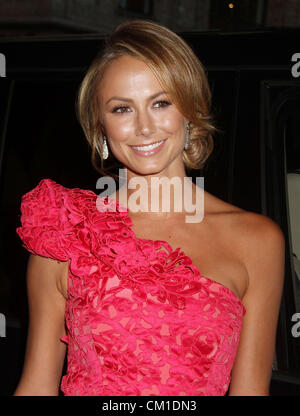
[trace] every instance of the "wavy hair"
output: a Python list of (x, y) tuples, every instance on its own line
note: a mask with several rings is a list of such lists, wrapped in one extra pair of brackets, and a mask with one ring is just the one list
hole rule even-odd
[(105, 172), (102, 155), (103, 143), (103, 133), (101, 127), (99, 105), (97, 89), (109, 64), (115, 59), (124, 55), (130, 55), (139, 59), (146, 63), (153, 72), (162, 86), (166, 90), (180, 112), (190, 123), (190, 137), (188, 149), (182, 152), (183, 162), (188, 169), (202, 169), (213, 150), (214, 146), (212, 136), (216, 130), (211, 112), (211, 93), (204, 67), (188, 44), (179, 36), (169, 29), (157, 23), (147, 20), (132, 20), (118, 25), (111, 35), (104, 38), (104, 45), (97, 54), (84, 77), (78, 91), (76, 103), (76, 113), (87, 140), (91, 147), (91, 162), (95, 169), (103, 175)]

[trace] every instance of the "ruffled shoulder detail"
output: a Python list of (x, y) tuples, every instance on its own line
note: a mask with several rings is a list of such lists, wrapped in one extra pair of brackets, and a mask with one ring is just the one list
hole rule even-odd
[(64, 199), (67, 189), (50, 179), (42, 179), (36, 187), (22, 196), (21, 205), (21, 226), (15, 230), (21, 239), (25, 248), (30, 252), (45, 257), (55, 259), (62, 261), (67, 261), (69, 257), (64, 242), (63, 233)]

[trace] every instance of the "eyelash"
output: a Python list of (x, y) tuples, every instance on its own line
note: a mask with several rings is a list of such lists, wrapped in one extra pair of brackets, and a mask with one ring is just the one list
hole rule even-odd
[[(125, 109), (129, 107), (125, 106), (118, 106), (113, 108), (112, 113), (118, 113), (120, 114), (125, 113), (123, 111), (119, 112), (116, 111), (120, 109)], [(165, 100), (159, 100), (161, 101), (156, 101), (154, 104), (154, 105), (160, 103), (162, 103), (167, 104), (162, 107), (159, 108), (163, 108), (169, 105), (171, 105), (171, 103)]]

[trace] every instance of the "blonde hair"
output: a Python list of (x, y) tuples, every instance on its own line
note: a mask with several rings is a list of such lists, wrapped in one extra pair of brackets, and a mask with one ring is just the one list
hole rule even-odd
[[(162, 86), (166, 90), (178, 109), (185, 118), (190, 121), (190, 137), (188, 149), (183, 151), (182, 155), (185, 166), (191, 169), (201, 169), (210, 155), (214, 147), (213, 143), (212, 134), (217, 130), (212, 123), (211, 107), (211, 94), (204, 67), (186, 42), (171, 30), (159, 24), (146, 20), (132, 20), (119, 25), (110, 36), (105, 38), (104, 46), (97, 54), (80, 85), (77, 96), (76, 109), (77, 116), (92, 151), (91, 156), (91, 162), (95, 169), (103, 174), (104, 168), (102, 155), (103, 143), (103, 134), (101, 128), (99, 104), (97, 96), (97, 89), (108, 65), (115, 59), (124, 55), (131, 55), (145, 62), (155, 75)], [(100, 169), (98, 162), (100, 157)]]

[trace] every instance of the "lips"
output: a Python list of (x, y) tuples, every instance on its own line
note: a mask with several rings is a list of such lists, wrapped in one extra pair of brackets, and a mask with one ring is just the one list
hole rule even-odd
[(158, 153), (160, 151), (164, 144), (167, 139), (162, 139), (164, 140), (154, 142), (148, 145), (132, 146), (129, 147), (138, 155), (143, 156), (151, 156)]
[(161, 145), (164, 141), (164, 140), (156, 142), (149, 144), (151, 145), (137, 146), (131, 146), (133, 149), (143, 151), (148, 151), (153, 149)]

